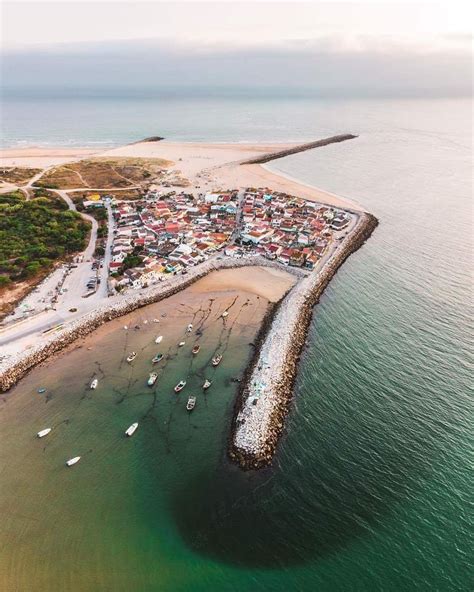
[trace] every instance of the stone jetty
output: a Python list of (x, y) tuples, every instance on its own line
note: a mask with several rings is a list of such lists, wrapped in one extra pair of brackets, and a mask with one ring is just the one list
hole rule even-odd
[(362, 213), (354, 230), (341, 243), (335, 253), (321, 269), (311, 274), (296, 284), (274, 310), (272, 319), (267, 320), (257, 342), (257, 351), (242, 383), (240, 392), (237, 400), (228, 452), (231, 459), (245, 469), (258, 469), (271, 463), (279, 438), (283, 431), (285, 418), (291, 401), (298, 362), (305, 343), (314, 305), (318, 302), (320, 296), (339, 267), (349, 255), (362, 246), (378, 224), (377, 218), (369, 214)]
[(328, 145), (334, 143), (342, 142), (348, 140), (357, 138), (357, 135), (347, 134), (342, 134), (311, 142), (292, 147), (281, 151), (269, 153), (240, 162), (241, 165), (252, 164), (262, 164), (290, 155), (302, 152), (308, 150)]

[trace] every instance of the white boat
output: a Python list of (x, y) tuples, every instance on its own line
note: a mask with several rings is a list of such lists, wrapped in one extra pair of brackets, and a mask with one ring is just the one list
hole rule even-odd
[(221, 316), (224, 318), (228, 316), (228, 314), (229, 314), (227, 310), (223, 312)]
[(133, 423), (125, 432), (126, 436), (130, 437), (131, 436), (132, 436), (138, 427), (139, 424), (136, 422), (137, 423)]
[(160, 320), (156, 318), (154, 319), (153, 320), (154, 323), (159, 323), (160, 321)]
[(207, 379), (206, 379), (202, 387), (205, 391), (206, 390), (211, 386), (212, 382), (213, 381), (211, 381)]
[(193, 329), (193, 324), (189, 324), (187, 327), (187, 332), (191, 332)]
[(181, 347), (183, 347), (185, 345), (185, 341), (180, 341), (182, 342), (179, 342), (178, 346)]
[(136, 358), (137, 354), (136, 352), (131, 352), (131, 354), (127, 357), (126, 361), (130, 363)]
[(96, 378), (94, 378), (91, 383), (90, 385), (90, 389), (96, 389), (98, 385), (98, 379)]
[(51, 428), (47, 428), (38, 432), (37, 435), (38, 438), (42, 438), (49, 434), (51, 432)]
[(157, 353), (152, 359), (152, 363), (154, 364), (159, 362), (163, 359), (164, 355), (160, 353)]
[(81, 458), (80, 456), (76, 456), (66, 461), (66, 465), (69, 466), (71, 466), (77, 463), (78, 463)]
[(192, 396), (190, 397), (189, 398), (186, 407), (186, 408), (188, 411), (192, 411), (194, 409), (196, 402), (196, 397)]
[(154, 372), (152, 374), (151, 372), (149, 376), (148, 383), (147, 381), (148, 386), (153, 386), (157, 380), (158, 374)]
[(181, 391), (185, 386), (186, 385), (186, 381), (185, 380), (181, 380), (174, 388), (175, 392), (177, 393)]
[(159, 343), (163, 340), (163, 336), (159, 335), (161, 336), (159, 336), (155, 339), (155, 343)]
[(219, 365), (219, 364), (221, 361), (223, 356), (221, 354), (217, 354), (212, 360), (212, 365), (215, 366)]

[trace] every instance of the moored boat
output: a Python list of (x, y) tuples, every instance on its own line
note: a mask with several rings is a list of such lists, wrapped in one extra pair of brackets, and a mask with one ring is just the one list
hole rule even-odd
[(68, 466), (72, 466), (77, 463), (78, 463), (81, 458), (80, 456), (76, 456), (66, 461), (66, 465)]
[(157, 354), (153, 357), (152, 362), (154, 364), (160, 362), (163, 358), (164, 357), (163, 354), (159, 353), (160, 354)]
[(212, 358), (212, 364), (213, 366), (217, 366), (219, 365), (221, 361), (223, 356), (220, 354), (219, 354)]
[(138, 422), (134, 422), (125, 432), (126, 436), (130, 437), (131, 436), (132, 436), (138, 427)]
[(191, 354), (196, 355), (199, 353), (200, 349), (200, 345), (198, 344), (197, 344), (193, 347), (192, 352), (193, 353)]
[(187, 332), (191, 332), (193, 328), (193, 324), (188, 324), (187, 328)]
[(196, 397), (194, 396), (190, 396), (192, 397), (189, 397), (186, 407), (186, 408), (188, 411), (192, 411), (194, 409), (196, 402)]
[(186, 385), (186, 381), (185, 380), (181, 380), (174, 388), (175, 392), (177, 393), (181, 391), (185, 386)]
[(128, 356), (126, 360), (130, 363), (137, 357), (137, 353), (135, 352), (131, 352), (129, 356)]
[(159, 343), (163, 340), (163, 336), (161, 335), (159, 336), (157, 336), (155, 340), (155, 343)]
[(212, 382), (213, 381), (211, 381), (207, 379), (206, 379), (202, 387), (205, 391), (206, 390), (211, 386)]
[(46, 388), (42, 387), (40, 387), (41, 388), (38, 388), (37, 392), (40, 394), (44, 394), (42, 393), (46, 392)]
[(185, 341), (181, 341), (180, 343), (179, 341), (178, 347), (183, 347), (185, 345)]
[(91, 383), (89, 388), (93, 390), (97, 388), (98, 384), (98, 379), (96, 378), (94, 378)]
[(37, 437), (40, 438), (42, 438), (49, 434), (51, 432), (51, 428), (47, 428), (42, 430), (41, 430), (37, 433)]
[(228, 316), (228, 314), (229, 314), (227, 310), (223, 312), (221, 316), (224, 318)]
[(147, 386), (152, 386), (154, 385), (156, 381), (158, 376), (157, 373), (153, 372), (154, 373), (150, 373), (147, 384), (149, 385)]

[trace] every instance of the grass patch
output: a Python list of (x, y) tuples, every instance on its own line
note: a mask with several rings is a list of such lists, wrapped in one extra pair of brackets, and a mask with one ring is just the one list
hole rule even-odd
[(93, 159), (88, 159), (58, 166), (48, 171), (35, 183), (35, 187), (70, 189), (78, 188), (103, 189), (124, 188), (145, 185), (159, 180), (164, 170), (173, 163), (162, 159), (118, 158), (112, 159), (105, 157), (98, 157)]
[(29, 180), (42, 171), (42, 169), (22, 167), (0, 167), (0, 181), (17, 185), (22, 185), (26, 184)]

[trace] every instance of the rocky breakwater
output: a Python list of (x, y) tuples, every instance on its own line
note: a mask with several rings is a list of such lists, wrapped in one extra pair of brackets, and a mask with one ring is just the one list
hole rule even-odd
[(285, 418), (291, 401), (298, 362), (305, 343), (314, 305), (318, 302), (320, 296), (339, 267), (349, 255), (362, 246), (378, 224), (377, 218), (369, 214), (362, 213), (354, 229), (338, 247), (334, 254), (319, 271), (314, 272), (298, 283), (294, 287), (275, 309), (273, 319), (269, 321), (257, 344), (257, 352), (247, 372), (237, 399), (228, 453), (231, 459), (245, 469), (257, 469), (271, 464), (278, 441), (283, 431)]
[[(62, 328), (45, 337), (38, 337), (39, 343), (17, 355), (3, 360), (0, 364), (0, 392), (5, 392), (18, 382), (29, 370), (78, 339), (87, 335), (106, 322), (127, 314), (139, 308), (159, 301), (169, 297), (184, 289), (213, 271), (226, 268), (235, 268), (249, 266), (264, 266), (281, 268), (278, 264), (259, 256), (254, 256), (237, 260), (228, 258), (209, 260), (191, 269), (184, 275), (168, 276), (166, 280), (152, 287), (140, 291), (131, 295), (112, 297), (105, 303), (94, 310), (67, 324)], [(294, 270), (296, 275), (301, 276), (301, 272)]]
[(333, 143), (337, 143), (356, 138), (358, 136), (351, 134), (342, 134), (291, 147), (284, 150), (265, 154), (245, 160), (240, 162), (241, 165), (252, 164), (263, 164), (280, 158), (312, 149), (325, 146)]

